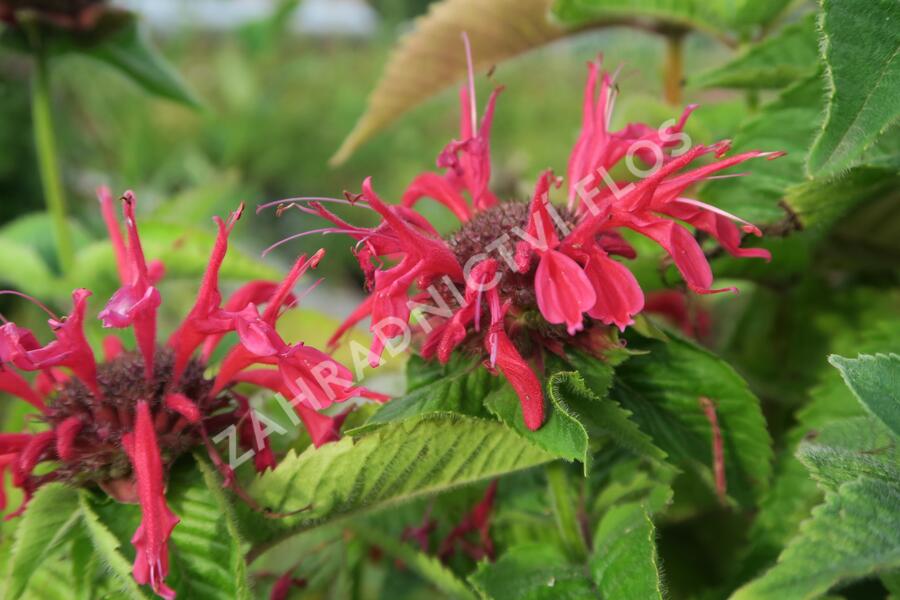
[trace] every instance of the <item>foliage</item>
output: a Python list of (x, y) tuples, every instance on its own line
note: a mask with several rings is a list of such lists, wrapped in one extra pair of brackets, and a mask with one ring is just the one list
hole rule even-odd
[[(340, 440), (315, 449), (303, 435), (274, 441), (279, 466), (258, 475), (247, 466), (237, 470), (235, 492), (201, 453), (180, 458), (168, 475), (167, 501), (181, 521), (171, 537), (169, 583), (182, 598), (264, 598), (290, 577), (292, 598), (814, 598), (836, 593), (849, 600), (897, 594), (900, 569), (900, 355), (899, 211), (900, 5), (891, 0), (867, 2), (756, 0), (436, 0), (389, 53), (383, 40), (329, 44), (292, 40), (289, 26), (296, 1), (281, 2), (271, 17), (241, 28), (236, 36), (171, 35), (163, 41), (184, 78), (153, 48), (134, 15), (116, 12), (89, 36), (30, 23), (24, 29), (4, 25), (0, 42), (23, 56), (52, 58), (65, 184), (77, 199), (89, 198), (96, 172), (148, 188), (141, 221), (145, 252), (168, 265), (166, 294), (204, 273), (215, 232), (209, 218), (247, 202), (301, 193), (338, 196), (371, 173), (397, 198), (412, 174), (428, 167), (454, 129), (449, 95), (399, 119), (465, 75), (462, 31), (470, 38), (476, 68), (519, 92), (503, 95), (493, 143), (513, 158), (494, 162), (498, 195), (525, 198), (537, 171), (549, 163), (561, 173), (577, 122), (583, 59), (604, 51), (608, 68), (626, 62), (619, 84), (656, 93), (655, 70), (685, 64), (683, 93), (702, 103), (685, 130), (701, 144), (729, 136), (733, 151), (786, 151), (786, 157), (752, 164), (752, 175), (709, 180), (693, 196), (761, 226), (772, 263), (734, 261), (700, 238), (718, 273), (742, 293), (689, 298), (684, 320), (707, 317), (712, 331), (687, 338), (684, 322), (648, 312), (599, 353), (567, 346), (541, 357), (547, 420), (536, 432), (525, 426), (518, 397), (509, 383), (477, 358), (460, 351), (445, 364), (410, 355), (364, 375), (399, 392), (383, 406), (364, 405), (349, 416)], [(4, 598), (150, 598), (131, 576), (139, 508), (115, 502), (102, 491), (49, 483), (38, 490), (21, 516), (0, 525), (0, 592)], [(75, 270), (62, 272), (47, 214), (26, 213), (0, 223), (0, 284), (60, 308), (76, 286), (106, 298), (116, 286), (116, 265), (95, 210), (78, 201), (69, 220)], [(345, 289), (348, 242), (316, 237), (277, 250), (284, 264), (301, 249), (327, 244), (337, 274), (310, 297), (318, 306), (287, 317), (282, 334), (320, 348), (355, 300)], [(258, 250), (299, 226), (247, 211), (221, 274), (225, 287), (281, 274), (283, 263), (258, 257)], [(634, 272), (646, 290), (667, 288), (672, 266), (637, 241)], [(679, 111), (647, 96), (621, 102), (613, 129), (634, 119), (660, 123)], [(39, 427), (33, 410), (0, 401), (3, 432)], [(206, 111), (191, 111), (143, 98), (102, 70), (70, 55), (100, 61), (150, 95)], [(3, 295), (0, 310), (32, 324), (47, 319), (37, 308)], [(405, 14), (424, 12), (424, 3), (382, 3), (391, 26)], [(332, 159), (342, 167), (326, 172), (324, 162), (361, 110), (362, 114)], [(3, 181), (30, 161), (3, 156)], [(4, 219), (27, 206), (16, 194), (5, 200)], [(562, 39), (561, 45), (508, 64), (516, 56)], [(435, 222), (450, 221), (441, 207), (422, 205)], [(334, 355), (352, 365), (355, 351), (345, 344)], [(341, 207), (349, 221), (366, 222), (354, 207)], [(32, 149), (12, 137), (11, 154)], [(10, 190), (34, 189), (23, 175)], [(391, 123), (398, 123), (377, 141), (362, 145)], [(367, 345), (367, 335), (353, 331), (349, 339)]]

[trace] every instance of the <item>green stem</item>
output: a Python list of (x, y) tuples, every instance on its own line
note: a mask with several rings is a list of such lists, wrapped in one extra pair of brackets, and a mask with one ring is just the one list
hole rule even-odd
[(67, 216), (66, 201), (58, 163), (50, 97), (48, 63), (46, 56), (40, 50), (36, 55), (36, 72), (33, 80), (32, 103), (32, 114), (35, 144), (41, 180), (47, 208), (51, 221), (60, 268), (64, 275), (70, 273), (73, 267), (73, 244)]
[(670, 32), (665, 35), (666, 45), (666, 49), (664, 69), (664, 95), (665, 101), (671, 105), (677, 106), (681, 104), (681, 98), (683, 78), (683, 44), (684, 32), (679, 30)]
[(588, 554), (588, 545), (583, 534), (582, 529), (578, 516), (578, 499), (575, 493), (564, 464), (556, 462), (546, 466), (546, 473), (553, 511), (564, 547), (569, 558), (577, 562), (581, 562), (585, 560)]

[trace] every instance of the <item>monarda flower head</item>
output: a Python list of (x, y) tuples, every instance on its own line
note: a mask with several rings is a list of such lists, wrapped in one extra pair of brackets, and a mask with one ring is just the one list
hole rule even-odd
[[(767, 249), (741, 247), (742, 232), (760, 236), (760, 229), (715, 207), (687, 197), (688, 188), (722, 170), (756, 157), (774, 158), (779, 153), (747, 152), (725, 157), (729, 142), (685, 148), (683, 127), (694, 106), (688, 107), (677, 122), (657, 129), (635, 123), (615, 132), (609, 126), (615, 95), (612, 76), (601, 72), (597, 63), (589, 63), (581, 132), (567, 162), (567, 205), (558, 207), (549, 201), (550, 190), (564, 183), (548, 170), (539, 177), (530, 202), (499, 199), (489, 188), (491, 168), (489, 146), (492, 119), (500, 88), (492, 93), (480, 123), (476, 117), (473, 74), (469, 55), (469, 83), (460, 89), (460, 137), (445, 148), (437, 162), (443, 173), (422, 173), (412, 181), (398, 205), (387, 204), (376, 194), (370, 177), (363, 182), (361, 195), (347, 197), (349, 202), (375, 210), (383, 220), (376, 228), (363, 228), (345, 222), (313, 198), (295, 206), (328, 219), (334, 226), (320, 231), (345, 233), (358, 240), (355, 251), (372, 293), (336, 333), (335, 340), (355, 323), (369, 316), (374, 337), (369, 360), (376, 365), (389, 339), (404, 332), (413, 310), (427, 300), (429, 321), (420, 318), (416, 327), (424, 336), (421, 353), (445, 363), (460, 346), (482, 354), (490, 368), (502, 371), (520, 397), (525, 424), (535, 430), (544, 422), (544, 397), (536, 368), (540, 368), (544, 350), (562, 354), (566, 343), (597, 351), (610, 343), (608, 324), (623, 330), (644, 307), (644, 293), (622, 258), (635, 258), (636, 252), (620, 233), (627, 228), (657, 242), (669, 254), (691, 291), (702, 294), (724, 291), (712, 288), (713, 276), (704, 251), (687, 226), (712, 237), (734, 256), (770, 259)], [(460, 229), (445, 238), (413, 207), (425, 196), (446, 205), (461, 222)], [(608, 172), (623, 161), (634, 166), (635, 158), (648, 165), (645, 178), (629, 184), (613, 181)], [(688, 168), (702, 157), (710, 159), (705, 165)]]
[[(98, 315), (105, 327), (133, 329), (137, 349), (127, 351), (116, 336), (105, 338), (103, 360), (98, 362), (84, 334), (84, 323), (90, 291), (81, 288), (73, 292), (73, 308), (69, 316), (48, 320), (55, 339), (42, 345), (31, 331), (6, 321), (0, 328), (0, 390), (28, 401), (39, 413), (34, 432), (0, 433), (0, 474), (10, 470), (13, 485), (23, 490), (26, 500), (44, 483), (58, 481), (80, 486), (97, 485), (120, 501), (140, 503), (143, 520), (131, 540), (137, 552), (132, 575), (166, 599), (175, 595), (164, 581), (168, 573), (167, 541), (179, 518), (166, 506), (165, 491), (167, 470), (180, 455), (204, 443), (229, 485), (235, 486), (232, 470), (219, 457), (209, 438), (233, 426), (241, 443), (253, 452), (257, 471), (275, 467), (275, 456), (250, 408), (248, 398), (232, 388), (245, 382), (287, 397), (317, 446), (337, 439), (342, 418), (323, 415), (318, 410), (357, 396), (384, 398), (352, 384), (350, 372), (323, 353), (302, 344), (290, 345), (276, 332), (275, 325), (283, 310), (296, 302), (292, 290), (299, 277), (321, 260), (322, 250), (310, 258), (300, 257), (283, 282), (252, 281), (237, 290), (223, 305), (217, 277), (226, 254), (228, 237), (241, 213), (241, 208), (225, 220), (215, 218), (218, 234), (195, 303), (181, 325), (165, 343), (158, 343), (156, 321), (162, 298), (156, 285), (164, 271), (162, 263), (145, 261), (135, 217), (135, 197), (128, 191), (122, 199), (126, 233), (123, 237), (110, 194), (100, 190), (101, 208), (114, 249), (122, 285)], [(206, 377), (208, 360), (225, 333), (236, 332), (237, 344), (227, 352), (215, 377)], [(33, 385), (18, 371), (38, 372)], [(6, 506), (0, 484), (0, 511)]]

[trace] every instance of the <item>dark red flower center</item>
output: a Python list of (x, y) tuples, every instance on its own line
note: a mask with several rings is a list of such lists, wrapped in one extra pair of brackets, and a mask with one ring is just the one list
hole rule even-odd
[(155, 417), (155, 428), (164, 466), (168, 465), (186, 451), (200, 443), (201, 439), (198, 429), (183, 417), (165, 406), (165, 399), (168, 394), (178, 392), (195, 402), (204, 414), (216, 407), (207, 398), (213, 382), (204, 376), (205, 365), (192, 358), (177, 384), (172, 385), (173, 352), (168, 349), (157, 349), (154, 361), (154, 378), (149, 381), (145, 378), (144, 361), (139, 353), (127, 352), (98, 366), (98, 385), (103, 397), (96, 397), (80, 380), (73, 378), (64, 382), (50, 404), (46, 420), (55, 428), (71, 417), (78, 417), (82, 425), (73, 442), (71, 458), (62, 462), (53, 473), (53, 478), (79, 485), (92, 482), (101, 484), (130, 477), (132, 466), (122, 446), (122, 436), (134, 430), (135, 409), (139, 400), (146, 401)]
[[(472, 267), (469, 261), (473, 259), (480, 260), (491, 258), (497, 261), (498, 271), (502, 276), (499, 285), (500, 294), (505, 299), (510, 299), (515, 306), (525, 309), (536, 308), (536, 299), (533, 285), (535, 265), (534, 260), (530, 270), (524, 274), (512, 269), (503, 256), (504, 252), (511, 256), (515, 251), (516, 242), (522, 241), (521, 234), (527, 229), (529, 214), (529, 206), (527, 202), (507, 201), (477, 213), (471, 220), (463, 224), (461, 228), (447, 238), (447, 244), (454, 253), (461, 265)], [(571, 229), (575, 227), (575, 215), (565, 207), (554, 207), (562, 220)]]

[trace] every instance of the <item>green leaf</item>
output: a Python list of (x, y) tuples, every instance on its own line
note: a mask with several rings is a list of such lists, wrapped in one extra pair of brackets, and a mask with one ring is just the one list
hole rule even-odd
[(16, 530), (16, 539), (12, 548), (6, 585), (5, 598), (13, 600), (21, 597), (26, 590), (32, 577), (40, 565), (62, 550), (66, 542), (77, 528), (80, 518), (77, 492), (71, 488), (57, 483), (52, 483), (41, 487), (30, 502)]
[(202, 482), (198, 482), (195, 469), (182, 468), (174, 471), (169, 483), (170, 491), (168, 495), (170, 506), (181, 521), (172, 533), (171, 563), (173, 576), (170, 584), (181, 596), (200, 599), (251, 599), (244, 554), (233, 509), (222, 490), (220, 477), (205, 460), (197, 456), (194, 461), (202, 476)]
[(474, 600), (475, 596), (467, 584), (459, 578), (436, 557), (422, 553), (409, 544), (401, 541), (389, 534), (378, 529), (375, 520), (369, 518), (365, 523), (352, 525), (352, 531), (370, 545), (376, 546), (390, 556), (402, 562), (405, 567), (415, 572), (447, 596), (464, 600)]
[(767, 593), (777, 589), (784, 597), (809, 598), (822, 594), (838, 582), (867, 576), (871, 573), (890, 569), (900, 563), (900, 535), (897, 518), (900, 501), (900, 468), (900, 452), (890, 431), (872, 417), (858, 417), (832, 423), (799, 446), (798, 457), (827, 492), (825, 504), (813, 509), (813, 518), (802, 524), (796, 538), (789, 544), (776, 565), (767, 574), (738, 592), (736, 598), (765, 598)]
[(393, 399), (381, 407), (363, 426), (348, 432), (353, 435), (364, 432), (387, 423), (419, 415), (450, 412), (474, 416), (487, 416), (483, 400), (495, 389), (503, 383), (502, 379), (493, 376), (476, 361), (457, 353), (446, 366), (434, 361), (428, 361), (416, 356), (410, 358), (407, 367), (407, 393), (401, 397)]
[(785, 216), (785, 211), (779, 205), (788, 187), (804, 181), (803, 166), (807, 150), (816, 130), (816, 122), (822, 110), (822, 84), (818, 76), (812, 76), (783, 91), (777, 99), (765, 105), (755, 114), (747, 118), (734, 136), (732, 148), (734, 152), (754, 150), (785, 151), (786, 155), (774, 160), (757, 159), (748, 164), (752, 176), (715, 180), (706, 183), (701, 190), (701, 199), (757, 224), (780, 222)]
[(645, 507), (638, 503), (625, 503), (609, 509), (601, 520), (594, 535), (594, 550), (589, 565), (594, 582), (603, 598), (621, 598), (662, 599), (664, 595), (659, 570), (659, 559), (656, 548), (655, 527)]
[(891, 194), (895, 195), (900, 179), (897, 168), (872, 167), (860, 166), (831, 178), (817, 179), (790, 187), (786, 191), (785, 203), (795, 214), (802, 225), (811, 229), (817, 234), (825, 234), (846, 215), (866, 202), (884, 198)]
[(900, 438), (900, 356), (894, 354), (886, 355), (861, 355), (856, 359), (845, 358), (835, 355), (829, 356), (829, 362), (838, 369), (847, 385), (867, 410), (891, 429)]
[(612, 395), (622, 406), (633, 413), (633, 419), (652, 437), (655, 444), (664, 450), (675, 465), (694, 471), (713, 488), (711, 426), (700, 405), (700, 397), (708, 397), (715, 406), (724, 446), (724, 456), (728, 493), (744, 506), (752, 505), (767, 489), (772, 470), (771, 463), (772, 456), (771, 441), (757, 398), (748, 389), (745, 381), (725, 362), (690, 342), (673, 336), (668, 343), (641, 339), (639, 348), (649, 350), (649, 354), (633, 357), (618, 368)]
[(552, 546), (544, 544), (524, 544), (512, 548), (493, 563), (480, 563), (476, 572), (468, 579), (485, 598), (497, 600), (556, 600), (562, 598), (571, 600), (597, 598), (596, 590), (594, 590), (582, 567), (569, 564), (564, 554)]
[(549, 495), (554, 517), (563, 547), (571, 560), (581, 562), (587, 557), (587, 544), (578, 509), (579, 499), (583, 493), (583, 481), (576, 485), (569, 476), (567, 467), (562, 463), (556, 462), (545, 467)]
[(201, 107), (197, 98), (174, 68), (162, 57), (141, 32), (136, 18), (130, 18), (113, 33), (104, 37), (100, 43), (82, 48), (84, 54), (111, 66), (130, 79), (146, 92), (195, 108)]
[[(132, 565), (119, 550), (123, 544), (101, 520), (91, 497), (87, 492), (81, 491), (79, 499), (84, 530), (90, 539), (95, 552), (106, 567), (106, 571), (117, 582), (120, 592), (126, 598), (143, 600), (147, 598), (132, 576)], [(109, 523), (113, 525), (122, 525), (122, 523)]]
[(637, 27), (646, 27), (648, 23), (651, 28), (662, 31), (676, 27), (699, 30), (714, 36), (731, 46), (736, 43), (737, 33), (770, 23), (789, 5), (786, 0), (583, 0), (556, 0), (553, 13), (564, 22), (571, 25), (587, 26), (599, 23), (632, 24)]
[(690, 86), (697, 88), (717, 87), (747, 89), (781, 88), (816, 74), (818, 62), (818, 41), (815, 24), (815, 14), (810, 14), (802, 20), (785, 28), (777, 34), (766, 38), (761, 42), (750, 47), (740, 55), (724, 65), (702, 72), (690, 78), (688, 82)]
[[(823, 368), (818, 382), (809, 393), (809, 402), (794, 416), (797, 423), (788, 433), (784, 444), (786, 448), (776, 465), (776, 470), (771, 488), (760, 504), (759, 512), (750, 531), (747, 555), (742, 562), (744, 576), (756, 575), (757, 570), (770, 564), (820, 499), (822, 494), (801, 463), (793, 456), (799, 444), (808, 436), (817, 434), (821, 437), (830, 422), (849, 421), (866, 414), (844, 383), (838, 371), (827, 367), (823, 359)], [(886, 303), (880, 306), (863, 296), (867, 307), (874, 304), (871, 311), (855, 314), (848, 307), (838, 306), (839, 313), (821, 326), (832, 331), (839, 325), (846, 328), (842, 334), (832, 334), (831, 344), (826, 352), (845, 353), (856, 351), (875, 352), (880, 349), (897, 347), (900, 342), (900, 321), (896, 308), (896, 298), (888, 295)]]
[[(203, 457), (179, 461), (172, 470), (168, 482), (167, 502), (180, 521), (173, 531), (169, 542), (170, 572), (166, 582), (181, 596), (200, 599), (249, 599), (250, 595), (243, 549), (233, 509), (221, 490), (221, 480)], [(129, 557), (134, 555), (129, 541), (140, 519), (140, 507), (110, 502), (95, 505), (95, 509), (125, 549)]]
[(862, 476), (900, 483), (900, 448), (896, 443), (896, 437), (876, 419), (867, 416), (849, 418), (834, 422), (801, 443), (797, 451), (797, 457), (807, 469), (814, 480), (824, 489), (837, 490), (842, 484)]
[(341, 164), (366, 140), (415, 106), (464, 77), (466, 73), (466, 59), (460, 34), (466, 32), (470, 39), (475, 70), (485, 69), (501, 61), (556, 40), (564, 34), (564, 30), (547, 17), (551, 0), (442, 0), (431, 4), (428, 14), (416, 20), (414, 29), (396, 45), (377, 85), (368, 98), (366, 109), (331, 160), (332, 164)]
[(0, 237), (0, 283), (13, 287), (18, 290), (38, 298), (56, 295), (59, 280), (55, 277), (43, 259), (29, 246), (15, 242), (4, 237)]
[(363, 435), (348, 436), (318, 449), (310, 448), (299, 455), (292, 452), (273, 470), (259, 477), (249, 491), (266, 506), (280, 512), (286, 512), (310, 506), (308, 510), (287, 518), (244, 527), (242, 534), (252, 542), (263, 543), (255, 552), (284, 537), (351, 514), (379, 509), (458, 486), (529, 468), (555, 458), (499, 423), (450, 413), (435, 413), (389, 423)]
[(740, 589), (732, 596), (732, 600), (768, 599), (773, 597), (804, 599), (818, 597), (840, 582), (849, 581), (900, 567), (900, 486), (895, 482), (862, 477), (841, 485), (837, 490), (828, 493), (824, 504), (814, 509), (811, 519), (802, 524), (798, 535), (783, 552), (777, 564), (760, 578)]
[(824, 0), (821, 27), (823, 58), (826, 65), (826, 79), (830, 89), (827, 109), (821, 130), (810, 151), (808, 163), (808, 171), (818, 177), (832, 175), (852, 166), (860, 156), (900, 115), (900, 58), (900, 5), (894, 0), (873, 0), (866, 3), (864, 11), (852, 3)]
[(551, 396), (557, 396), (571, 408), (579, 417), (592, 439), (607, 435), (617, 445), (639, 456), (647, 457), (657, 461), (665, 461), (666, 453), (655, 445), (651, 437), (641, 430), (632, 418), (632, 414), (607, 393), (613, 382), (613, 368), (609, 365), (596, 360), (591, 364), (575, 356), (570, 356), (569, 360), (580, 366), (577, 373), (560, 373), (558, 377), (552, 378), (548, 384)]
[(588, 433), (574, 411), (556, 390), (556, 379), (573, 374), (554, 373), (547, 382), (547, 394), (550, 406), (550, 410), (543, 425), (536, 431), (529, 430), (524, 423), (520, 402), (515, 391), (508, 385), (493, 393), (484, 401), (489, 410), (508, 426), (524, 438), (542, 448), (556, 457), (569, 461), (578, 460), (584, 465), (586, 475), (588, 472), (590, 459)]

